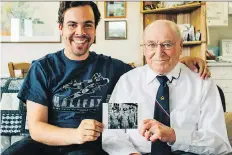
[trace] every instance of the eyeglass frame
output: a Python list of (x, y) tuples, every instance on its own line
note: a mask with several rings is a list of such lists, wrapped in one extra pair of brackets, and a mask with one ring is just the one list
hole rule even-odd
[[(154, 51), (158, 46), (159, 45), (160, 45), (162, 50), (171, 50), (173, 47), (174, 44), (175, 46), (176, 42), (164, 42), (162, 43), (150, 43), (141, 45), (141, 46), (145, 46), (145, 48), (149, 51)], [(154, 44), (155, 46), (152, 50), (148, 48), (147, 47), (148, 44)], [(166, 49), (164, 48), (164, 44), (170, 44), (171, 46), (171, 47), (167, 49), (166, 47)]]

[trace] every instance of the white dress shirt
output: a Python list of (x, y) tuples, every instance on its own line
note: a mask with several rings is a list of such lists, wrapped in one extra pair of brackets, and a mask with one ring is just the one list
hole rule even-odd
[[(169, 88), (170, 126), (174, 129), (176, 136), (176, 142), (171, 147), (172, 151), (178, 150), (200, 154), (225, 154), (231, 152), (232, 150), (228, 140), (223, 109), (219, 93), (215, 84), (212, 79), (202, 80), (198, 74), (193, 72), (183, 64), (178, 63), (174, 69), (166, 75), (171, 82), (168, 83)], [(136, 68), (121, 76), (111, 96), (110, 103), (124, 103), (128, 102), (133, 103), (137, 102), (139, 105), (138, 123), (145, 119), (152, 119), (154, 112), (156, 95), (160, 84), (156, 78), (158, 74), (151, 70), (149, 66), (145, 64), (145, 66)], [(147, 140), (139, 134), (138, 129), (132, 129), (124, 130), (108, 130), (103, 131), (103, 148), (111, 155), (117, 154), (126, 155), (137, 152), (144, 153), (151, 153), (151, 142)]]

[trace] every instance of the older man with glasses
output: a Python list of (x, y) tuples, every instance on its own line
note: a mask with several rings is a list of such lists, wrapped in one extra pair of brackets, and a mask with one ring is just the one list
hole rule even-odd
[[(148, 65), (134, 69), (123, 75), (119, 80), (115, 87), (111, 97), (110, 102), (139, 102), (140, 121), (139, 130), (127, 130), (126, 134), (119, 131), (106, 131), (103, 143), (107, 141), (104, 149), (112, 155), (117, 154), (124, 155), (128, 154), (133, 155), (145, 154), (158, 155), (183, 154), (226, 154), (232, 151), (228, 140), (223, 110), (219, 93), (215, 84), (212, 79), (204, 80), (202, 79), (184, 65), (178, 62), (183, 49), (183, 42), (179, 28), (175, 23), (167, 20), (156, 20), (145, 29), (144, 36), (144, 54)], [(120, 148), (124, 150), (127, 148), (127, 152), (117, 152)], [(110, 136), (108, 133), (115, 133), (115, 137)], [(117, 146), (113, 143), (117, 141)]]

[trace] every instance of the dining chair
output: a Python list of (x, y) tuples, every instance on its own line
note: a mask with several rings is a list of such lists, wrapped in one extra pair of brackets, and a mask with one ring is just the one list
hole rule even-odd
[(29, 69), (31, 64), (30, 63), (22, 62), (17, 63), (9, 62), (8, 64), (9, 74), (10, 72), (10, 77), (14, 77), (13, 78), (17, 77), (15, 73), (17, 73), (14, 71), (18, 70), (22, 71), (21, 72), (20, 76), (18, 76), (24, 78)]

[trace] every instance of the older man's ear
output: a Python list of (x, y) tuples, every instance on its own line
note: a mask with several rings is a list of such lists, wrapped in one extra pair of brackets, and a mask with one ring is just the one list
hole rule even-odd
[(183, 52), (183, 39), (181, 39), (180, 44), (180, 56)]

